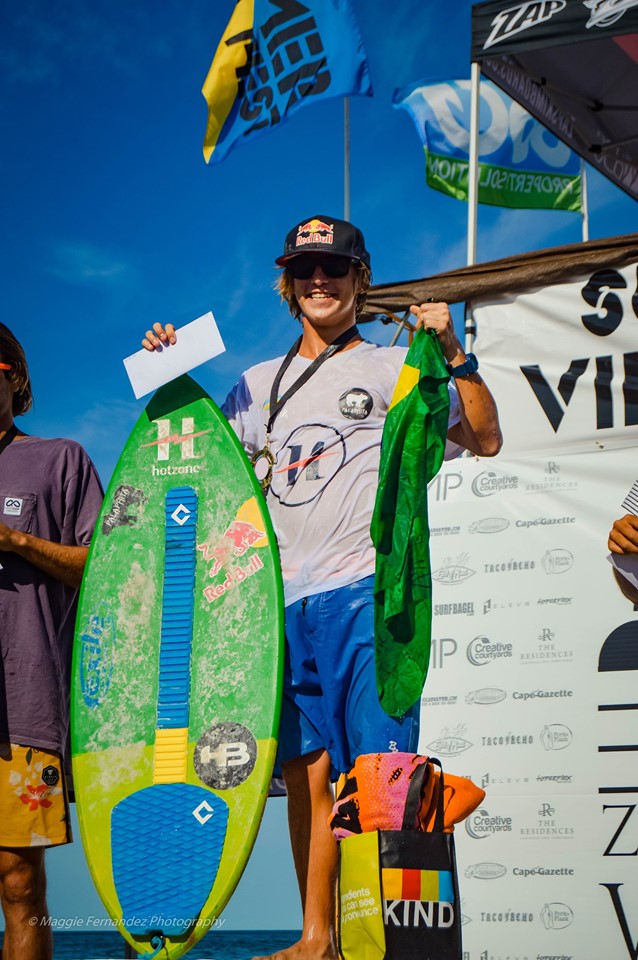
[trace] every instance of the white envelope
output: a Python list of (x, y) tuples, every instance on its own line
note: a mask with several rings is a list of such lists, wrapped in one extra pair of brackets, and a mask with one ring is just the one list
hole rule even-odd
[(122, 360), (137, 399), (167, 383), (225, 351), (224, 345), (212, 312), (208, 313), (176, 330), (177, 344), (165, 345), (151, 352), (143, 349)]

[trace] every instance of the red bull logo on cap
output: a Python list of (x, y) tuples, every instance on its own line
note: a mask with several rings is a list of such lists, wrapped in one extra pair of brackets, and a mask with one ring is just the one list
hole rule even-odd
[(334, 225), (326, 223), (318, 219), (313, 219), (299, 226), (295, 243), (296, 248), (310, 243), (315, 244), (332, 244), (334, 237)]

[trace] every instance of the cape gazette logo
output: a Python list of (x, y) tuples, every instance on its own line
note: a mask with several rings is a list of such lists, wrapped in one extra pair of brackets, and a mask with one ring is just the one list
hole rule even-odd
[(575, 869), (567, 867), (551, 867), (536, 866), (534, 867), (515, 867), (511, 870), (513, 875), (524, 879), (541, 876), (542, 877), (571, 877), (575, 875)]
[(465, 739), (466, 728), (465, 724), (460, 724), (453, 728), (444, 727), (439, 737), (426, 746), (435, 754), (439, 754), (443, 756), (455, 756), (466, 751), (472, 747), (473, 743)]
[(517, 490), (519, 483), (519, 477), (511, 475), (498, 475), (494, 470), (482, 472), (475, 477), (472, 483), (472, 491), (476, 497), (483, 498), (509, 490)]
[(506, 699), (507, 695), (506, 691), (499, 688), (491, 687), (486, 687), (471, 691), (465, 696), (465, 704), (490, 705), (499, 703)]
[(576, 523), (576, 518), (572, 516), (564, 516), (562, 517), (540, 517), (530, 520), (517, 520), (515, 524), (516, 528), (531, 529), (539, 527)]
[(520, 691), (515, 691), (512, 695), (512, 699), (527, 702), (535, 700), (556, 699), (570, 698), (574, 695), (572, 690), (563, 689), (550, 691), (548, 690), (537, 689), (535, 690), (526, 692)]
[(474, 839), (481, 840), (491, 836), (512, 833), (513, 827), (512, 817), (492, 816), (487, 809), (481, 807), (472, 813), (465, 821), (465, 826), (467, 834)]
[(494, 643), (487, 636), (481, 635), (474, 638), (467, 647), (467, 658), (472, 665), (482, 667), (493, 661), (512, 658), (513, 654), (513, 645), (509, 643), (498, 642)]
[(468, 526), (468, 534), (492, 534), (501, 532), (509, 528), (510, 522), (508, 519), (496, 517), (490, 517), (475, 521)]
[(466, 580), (473, 576), (476, 571), (467, 565), (468, 554), (461, 554), (456, 559), (449, 556), (445, 557), (440, 567), (432, 573), (432, 579), (438, 583), (453, 586)]
[(548, 802), (542, 802), (537, 812), (537, 818), (533, 825), (521, 826), (519, 830), (519, 836), (521, 840), (570, 840), (574, 838), (575, 830), (571, 820), (567, 820), (557, 808)]

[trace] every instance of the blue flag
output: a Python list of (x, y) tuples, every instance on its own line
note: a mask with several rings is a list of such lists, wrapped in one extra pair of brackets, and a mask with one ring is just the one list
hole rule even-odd
[[(482, 203), (512, 208), (560, 209), (578, 212), (582, 206), (579, 158), (559, 139), (490, 81), (481, 80), (480, 88), (478, 201)], [(426, 180), (429, 186), (467, 202), (470, 128), (470, 80), (434, 81), (421, 81), (394, 92), (393, 105), (409, 112), (416, 126), (426, 153)]]
[(351, 95), (373, 95), (367, 62), (356, 20), (348, 0), (239, 0), (221, 40), (202, 90), (208, 105), (209, 113), (203, 151), (207, 162), (220, 162), (238, 144), (261, 135), (279, 124), (305, 103), (324, 98)]

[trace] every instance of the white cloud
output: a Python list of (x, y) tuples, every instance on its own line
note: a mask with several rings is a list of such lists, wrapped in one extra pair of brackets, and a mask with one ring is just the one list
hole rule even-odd
[(119, 282), (131, 273), (131, 267), (125, 262), (106, 251), (102, 250), (91, 244), (79, 242), (59, 242), (53, 249), (49, 262), (45, 266), (46, 271), (58, 279), (74, 284)]

